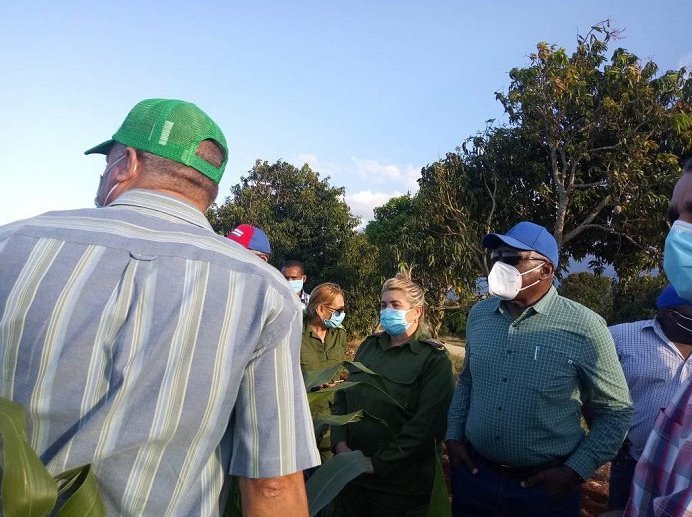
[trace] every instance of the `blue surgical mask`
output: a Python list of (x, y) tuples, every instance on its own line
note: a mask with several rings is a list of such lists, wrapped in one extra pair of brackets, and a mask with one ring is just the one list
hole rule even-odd
[(100, 178), (99, 186), (96, 197), (94, 199), (95, 206), (99, 209), (108, 205), (108, 200), (113, 191), (117, 188), (118, 184), (117, 182), (108, 192), (102, 204), (98, 198), (98, 192), (100, 189), (101, 184), (108, 174), (116, 164), (126, 157), (126, 154), (116, 160), (107, 167), (103, 173)]
[(288, 283), (293, 292), (297, 294), (301, 292), (303, 288), (304, 282), (305, 281), (301, 278), (302, 279), (288, 280), (287, 281)]
[(386, 333), (392, 336), (398, 336), (405, 333), (412, 324), (406, 320), (406, 313), (413, 309), (408, 310), (389, 308), (385, 308), (380, 311), (380, 322)]
[(337, 328), (341, 326), (345, 318), (345, 311), (334, 311), (329, 319), (323, 321), (325, 327), (330, 328)]
[(679, 296), (687, 300), (692, 300), (692, 224), (677, 219), (673, 224), (666, 238), (664, 250), (664, 269), (666, 276), (677, 292)]

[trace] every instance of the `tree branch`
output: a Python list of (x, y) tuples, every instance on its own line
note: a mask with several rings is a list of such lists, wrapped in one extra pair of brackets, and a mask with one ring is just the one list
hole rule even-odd
[(579, 234), (586, 229), (595, 226), (591, 224), (598, 214), (607, 206), (610, 201), (610, 195), (607, 195), (602, 199), (585, 219), (575, 228), (564, 237), (562, 244), (566, 243), (568, 242)]

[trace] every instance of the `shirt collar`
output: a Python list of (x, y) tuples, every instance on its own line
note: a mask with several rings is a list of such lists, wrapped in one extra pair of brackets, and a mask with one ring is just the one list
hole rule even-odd
[(166, 214), (202, 228), (213, 230), (209, 222), (203, 213), (193, 206), (176, 197), (156, 191), (144, 189), (133, 189), (123, 193), (107, 206), (128, 206), (146, 209)]
[[(400, 346), (405, 347), (408, 345), (412, 352), (418, 353), (425, 348), (421, 341), (430, 337), (420, 324), (410, 340)], [(390, 339), (389, 335), (384, 332), (379, 336), (378, 341), (379, 346), (384, 350), (388, 349), (388, 344)]]
[[(546, 314), (548, 312), (553, 304), (557, 296), (558, 296), (557, 291), (554, 286), (551, 286), (547, 293), (535, 304), (525, 309), (524, 312), (532, 308), (534, 312)], [(509, 311), (502, 304), (503, 300), (499, 298), (495, 297), (493, 310), (495, 311), (504, 313)]]

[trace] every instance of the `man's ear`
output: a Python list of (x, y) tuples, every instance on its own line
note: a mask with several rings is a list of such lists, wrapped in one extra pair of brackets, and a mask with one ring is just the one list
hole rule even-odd
[(120, 167), (116, 166), (113, 171), (115, 179), (120, 183), (137, 178), (141, 172), (141, 166), (135, 149), (131, 147), (127, 147), (125, 152), (126, 158)]
[(541, 277), (546, 278), (554, 276), (555, 268), (555, 266), (550, 262), (545, 262), (542, 267), (541, 270)]

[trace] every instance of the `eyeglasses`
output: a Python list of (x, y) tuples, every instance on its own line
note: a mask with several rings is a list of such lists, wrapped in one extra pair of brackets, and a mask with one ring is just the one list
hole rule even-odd
[(499, 261), (512, 266), (516, 266), (522, 261), (534, 260), (538, 261), (547, 262), (547, 260), (543, 258), (539, 257), (526, 257), (522, 256), (515, 252), (502, 252), (492, 251), (490, 258), (492, 263)]
[(328, 306), (325, 305), (325, 307), (333, 311), (333, 312), (336, 317), (340, 317), (343, 312), (345, 311), (345, 307), (337, 308), (335, 308)]

